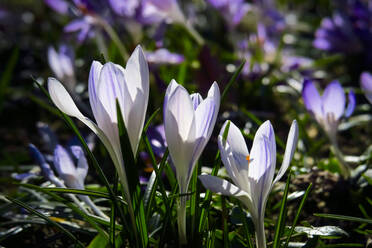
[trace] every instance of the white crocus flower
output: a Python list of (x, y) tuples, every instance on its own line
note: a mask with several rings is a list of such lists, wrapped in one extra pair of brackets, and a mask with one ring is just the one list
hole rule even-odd
[(233, 183), (227, 181), (210, 175), (201, 175), (199, 178), (205, 187), (214, 192), (238, 198), (248, 209), (252, 216), (256, 233), (256, 246), (259, 248), (266, 248), (266, 242), (264, 228), (264, 216), (267, 200), (274, 184), (283, 176), (289, 165), (294, 153), (297, 144), (298, 136), (298, 129), (296, 121), (293, 122), (288, 135), (287, 143), (282, 165), (277, 175), (274, 180), (276, 160), (276, 150), (275, 135), (271, 124), (268, 120), (260, 126), (256, 133), (250, 154), (243, 136), (238, 128), (231, 122), (226, 140), (222, 140), (228, 120), (222, 128), (218, 138), (218, 142), (222, 160), (229, 175)]
[[(187, 193), (188, 186), (196, 163), (202, 152), (208, 142), (213, 130), (216, 120), (220, 104), (220, 93), (218, 85), (214, 82), (209, 91), (206, 99), (204, 99), (198, 94), (189, 95), (186, 89), (180, 85), (174, 80), (172, 80), (166, 91), (164, 106), (164, 124), (166, 140), (168, 145), (169, 152), (176, 169), (176, 174), (181, 194)], [(178, 226), (181, 243), (186, 243), (186, 201), (185, 197), (181, 197), (180, 201), (180, 205), (178, 209)]]
[(89, 76), (89, 97), (91, 108), (97, 124), (92, 121), (81, 113), (76, 106), (71, 97), (59, 81), (53, 78), (48, 78), (48, 87), (51, 98), (54, 103), (61, 111), (70, 116), (76, 117), (90, 128), (101, 140), (110, 154), (117, 171), (127, 199), (131, 214), (133, 214), (129, 190), (120, 143), (117, 124), (116, 98), (118, 100), (122, 113), (134, 156), (137, 151), (144, 123), (146, 111), (148, 103), (149, 89), (149, 74), (148, 65), (141, 47), (137, 46), (128, 61), (125, 69), (119, 65), (109, 62), (103, 65), (95, 60), (92, 64)]

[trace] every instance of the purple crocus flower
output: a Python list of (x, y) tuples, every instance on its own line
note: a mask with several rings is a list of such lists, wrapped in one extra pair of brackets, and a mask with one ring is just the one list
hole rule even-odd
[(172, 53), (168, 50), (164, 48), (160, 48), (152, 52), (147, 52), (145, 53), (147, 60), (149, 63), (158, 64), (179, 64), (183, 62), (184, 60), (184, 56), (176, 53)]
[(368, 101), (372, 104), (372, 74), (368, 72), (363, 72), (360, 77), (360, 83), (362, 90), (363, 90)]
[(56, 77), (67, 85), (69, 90), (73, 90), (74, 87), (76, 82), (75, 83), (74, 62), (74, 53), (71, 47), (70, 47), (66, 45), (61, 45), (59, 48), (58, 52), (52, 47), (48, 47), (48, 63)]
[[(216, 121), (220, 103), (220, 93), (218, 85), (214, 82), (209, 91), (206, 99), (204, 99), (198, 94), (189, 95), (186, 89), (174, 80), (172, 80), (168, 87), (165, 95), (163, 112), (164, 114), (164, 126), (166, 139), (170, 155), (176, 170), (176, 175), (181, 195), (187, 193), (188, 186), (197, 160), (198, 160), (212, 133)], [(182, 196), (180, 200), (180, 205), (178, 209), (178, 220), (179, 234), (181, 243), (187, 243), (186, 232), (186, 199)]]
[(47, 163), (45, 158), (43, 154), (32, 144), (31, 145), (30, 143), (29, 148), (31, 155), (36, 162), (37, 162), (41, 169), (42, 173), (44, 177), (55, 185), (59, 187), (61, 187), (65, 188), (64, 182), (56, 176), (54, 172), (51, 168), (49, 164)]
[[(43, 155), (34, 145), (30, 144), (29, 147), (31, 154), (42, 170), (44, 177), (58, 187), (65, 188), (71, 188), (83, 190), (85, 189), (84, 184), (85, 179), (87, 175), (88, 169), (88, 164), (86, 158), (82, 149), (80, 146), (71, 146), (68, 151), (60, 145), (55, 146), (53, 164), (59, 176), (58, 178), (54, 172), (46, 161)], [(109, 219), (93, 202), (88, 196), (84, 195), (78, 195), (78, 197), (90, 207), (96, 214), (105, 219)], [(74, 195), (70, 194), (69, 195), (76, 204), (78, 204), (81, 209), (86, 212), (85, 208), (79, 202)]]
[[(270, 193), (275, 183), (279, 181), (289, 167), (297, 145), (298, 135), (297, 121), (293, 121), (288, 135), (286, 147), (282, 164), (277, 175), (274, 180), (275, 167), (276, 165), (276, 147), (274, 130), (269, 120), (265, 122), (257, 129), (250, 154), (248, 150), (243, 136), (240, 130), (230, 121), (226, 121), (222, 128), (218, 137), (218, 143), (222, 161), (233, 183), (227, 181), (211, 175), (201, 175), (199, 178), (205, 187), (214, 192), (224, 195), (233, 196), (240, 200), (248, 209), (252, 216), (256, 234), (256, 247), (260, 248), (266, 247), (266, 243), (264, 227), (264, 217), (267, 200)], [(228, 133), (226, 140), (223, 139), (226, 127), (229, 126)]]
[(232, 28), (239, 24), (247, 12), (252, 8), (250, 4), (244, 2), (246, 1), (242, 0), (208, 0), (209, 3), (215, 8), (220, 11), (221, 14), (224, 18), (228, 24), (228, 26)]
[(351, 115), (354, 110), (355, 106), (355, 96), (352, 90), (348, 95), (348, 105), (346, 109), (345, 108), (346, 103), (345, 94), (343, 89), (339, 82), (335, 80), (328, 85), (324, 91), (322, 96), (319, 95), (319, 93), (314, 84), (311, 80), (305, 80), (304, 85), (302, 92), (303, 99), (306, 107), (314, 116), (320, 125), (324, 128), (326, 132), (333, 141), (335, 139), (340, 118), (343, 116), (348, 117)]

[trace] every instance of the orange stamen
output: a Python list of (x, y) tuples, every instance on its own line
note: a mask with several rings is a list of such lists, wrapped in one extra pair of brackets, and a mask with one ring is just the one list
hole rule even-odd
[(246, 159), (249, 163), (250, 159), (250, 155), (247, 155), (246, 158)]

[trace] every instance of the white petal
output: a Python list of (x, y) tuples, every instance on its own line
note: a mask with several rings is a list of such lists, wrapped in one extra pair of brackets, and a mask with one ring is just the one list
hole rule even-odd
[(53, 78), (48, 78), (48, 90), (51, 98), (53, 102), (61, 111), (70, 116), (72, 116), (80, 119), (81, 118), (85, 118), (81, 112), (78, 109), (70, 95), (64, 87), (57, 79)]
[(90, 70), (88, 82), (89, 98), (90, 103), (92, 111), (96, 120), (97, 120), (97, 116), (98, 114), (96, 110), (97, 108), (97, 103), (98, 99), (97, 92), (97, 87), (99, 80), (100, 75), (102, 68), (103, 67), (101, 63), (97, 61), (93, 61)]
[(249, 161), (247, 160), (249, 153), (243, 136), (238, 128), (230, 121), (230, 125), (227, 137), (226, 142), (223, 141), (223, 135), (228, 121), (226, 121), (221, 129), (218, 139), (218, 143), (219, 149), (221, 153), (221, 159), (230, 177), (234, 182), (237, 185), (244, 190), (248, 191), (248, 184), (247, 180), (248, 176), (248, 165)]
[[(264, 174), (268, 176), (267, 181), (270, 181), (270, 185), (271, 185), (273, 178), (275, 170), (276, 158), (276, 149), (275, 136), (274, 131), (270, 122), (266, 121), (260, 126), (255, 135), (252, 147), (250, 158), (252, 160), (249, 165), (249, 176), (255, 180), (259, 180)], [(265, 174), (266, 171), (269, 171), (269, 173)]]
[(191, 97), (193, 104), (193, 105), (195, 111), (199, 105), (203, 100), (202, 96), (198, 93), (194, 93), (189, 96)]
[[(102, 104), (110, 118), (112, 122), (117, 123), (116, 100), (117, 99), (119, 100), (120, 106), (125, 106), (123, 102), (124, 101), (125, 79), (123, 71), (118, 68), (114, 63), (108, 62), (103, 67), (100, 74), (99, 82), (96, 89), (97, 89), (98, 99)], [(125, 107), (130, 107), (129, 105)]]
[(192, 166), (191, 162), (194, 149), (195, 137), (195, 122), (193, 106), (188, 92), (181, 86), (179, 86), (168, 100), (167, 109), (165, 109), (165, 121), (164, 125), (166, 138), (170, 154), (176, 168), (178, 181), (180, 185), (180, 189), (186, 191), (189, 180), (188, 173), (189, 168)]
[[(141, 46), (138, 45), (131, 55), (126, 65), (125, 72), (125, 78), (128, 85), (128, 89), (133, 101), (137, 93), (137, 89), (140, 89), (147, 98), (149, 93), (149, 71), (147, 62)], [(146, 102), (146, 108), (147, 106), (147, 100)]]
[[(163, 111), (163, 115), (164, 115), (166, 108), (167, 110), (167, 105), (169, 98), (174, 92), (175, 90), (179, 85), (174, 79), (172, 79), (167, 88), (164, 98)], [(165, 116), (163, 116), (163, 119), (165, 119)]]
[(212, 84), (212, 85), (208, 92), (208, 96), (206, 97), (212, 97), (217, 104), (218, 102), (218, 107), (219, 109), (220, 99), (220, 90), (216, 81)]
[(142, 130), (144, 125), (146, 109), (142, 109), (146, 103), (146, 98), (141, 91), (138, 91), (133, 103), (130, 109), (126, 109), (124, 110), (129, 110), (129, 112), (125, 114), (125, 124), (128, 131), (128, 135), (130, 140), (133, 154), (136, 154), (142, 133)]
[(211, 190), (212, 192), (228, 196), (232, 196), (237, 198), (243, 202), (247, 207), (251, 208), (252, 205), (251, 200), (248, 194), (244, 191), (240, 189), (226, 180), (214, 176), (208, 175), (201, 175), (197, 178), (201, 181), (205, 188)]
[(276, 152), (275, 135), (271, 123), (268, 121), (264, 122), (257, 131), (254, 139), (252, 147), (248, 174), (249, 188), (248, 192), (252, 198), (253, 203), (257, 210), (257, 216), (261, 216), (266, 204), (267, 199), (271, 189), (273, 178), (275, 171), (276, 156)]
[(292, 159), (297, 145), (298, 137), (298, 126), (296, 121), (295, 119), (292, 123), (288, 136), (287, 140), (286, 147), (282, 164), (276, 177), (274, 180), (273, 185), (282, 178), (282, 177), (288, 168)]

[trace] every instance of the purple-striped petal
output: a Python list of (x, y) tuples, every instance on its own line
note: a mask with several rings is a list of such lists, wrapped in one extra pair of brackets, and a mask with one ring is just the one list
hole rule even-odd
[(333, 114), (335, 119), (336, 120), (337, 120), (343, 116), (345, 109), (345, 94), (343, 89), (340, 84), (336, 79), (335, 81), (331, 82), (326, 88), (322, 96), (323, 108), (324, 116), (326, 116), (329, 114)]
[[(247, 182), (248, 175), (249, 153), (243, 136), (239, 128), (234, 125), (231, 121), (227, 120), (221, 129), (220, 133), (218, 137), (218, 143), (219, 149), (221, 153), (221, 159), (230, 177), (237, 186), (246, 191), (248, 191)], [(223, 136), (226, 130), (227, 124), (230, 122), (229, 127), (228, 134), (225, 141), (223, 141)]]
[(64, 179), (65, 175), (75, 175), (76, 169), (76, 168), (72, 159), (68, 152), (61, 145), (57, 145), (55, 150), (54, 153), (54, 166), (58, 173), (60, 177)]
[(195, 111), (199, 105), (203, 100), (202, 96), (198, 93), (194, 93), (189, 96), (191, 97), (193, 104), (193, 105)]
[(354, 111), (356, 104), (356, 98), (354, 92), (351, 90), (350, 89), (348, 96), (348, 103), (345, 113), (345, 117), (347, 117), (351, 116)]
[(311, 80), (305, 80), (302, 92), (302, 96), (304, 101), (304, 103), (308, 111), (311, 111), (314, 115), (323, 117), (322, 105), (322, 101), (318, 91)]

